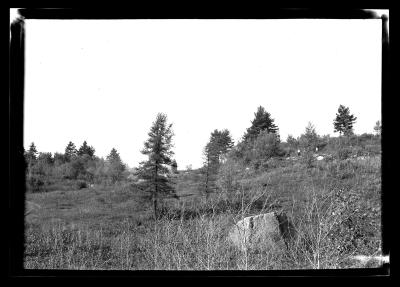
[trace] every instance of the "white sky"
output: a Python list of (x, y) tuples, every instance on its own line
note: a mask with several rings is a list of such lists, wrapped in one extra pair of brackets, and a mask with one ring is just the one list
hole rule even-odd
[(62, 152), (69, 141), (73, 141), (78, 148), (85, 140), (96, 149), (96, 155), (105, 157), (114, 146), (118, 150), (124, 162), (133, 167), (146, 158), (140, 152), (157, 112), (165, 112), (174, 129), (175, 155), (180, 170), (191, 164), (195, 168), (202, 166), (202, 151), (214, 129), (229, 129), (235, 141), (239, 140), (250, 125), (258, 106), (262, 105), (272, 116), (279, 128), (282, 141), (290, 134), (296, 137), (303, 133), (309, 120), (314, 124), (319, 135), (333, 134), (333, 120), (340, 104), (347, 106), (358, 119), (354, 127), (356, 133), (372, 132), (375, 122), (381, 118), (381, 20), (292, 20), (26, 20), (26, 31), (24, 141), (25, 149), (33, 140), (39, 151)]

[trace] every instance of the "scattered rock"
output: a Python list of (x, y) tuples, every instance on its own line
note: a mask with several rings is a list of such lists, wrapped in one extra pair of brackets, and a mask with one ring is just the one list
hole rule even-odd
[(289, 221), (286, 215), (283, 213), (270, 212), (270, 213), (247, 217), (235, 224), (231, 229), (229, 233), (229, 240), (238, 248), (243, 251), (250, 249), (248, 248), (254, 249), (267, 250), (272, 252), (277, 251), (281, 251), (285, 249), (289, 240), (295, 236), (295, 231), (293, 226)]

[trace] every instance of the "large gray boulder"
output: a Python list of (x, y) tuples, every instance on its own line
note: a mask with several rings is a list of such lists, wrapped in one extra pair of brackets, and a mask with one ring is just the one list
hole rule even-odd
[(230, 229), (228, 237), (231, 243), (238, 248), (243, 251), (251, 249), (256, 249), (273, 252), (278, 252), (286, 249), (287, 245), (295, 236), (295, 230), (284, 213), (271, 212), (269, 213), (247, 217), (239, 221)]

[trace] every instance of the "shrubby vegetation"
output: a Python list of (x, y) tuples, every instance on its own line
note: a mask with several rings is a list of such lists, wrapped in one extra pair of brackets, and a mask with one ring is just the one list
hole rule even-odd
[(121, 160), (117, 151), (113, 148), (105, 160), (96, 156), (94, 148), (87, 145), (85, 140), (81, 147), (77, 150), (74, 143), (69, 142), (65, 149), (65, 154), (42, 152), (38, 153), (34, 143), (31, 144), (29, 150), (25, 152), (26, 166), (27, 192), (38, 192), (43, 191), (79, 189), (88, 187), (91, 184), (103, 184), (101, 185), (113, 184), (124, 177), (125, 165)]
[(229, 150), (233, 147), (234, 144), (229, 131), (227, 129), (220, 131), (216, 129), (211, 134), (210, 139), (204, 149), (204, 159), (205, 159), (203, 168), (201, 170), (203, 174), (204, 178), (204, 183), (203, 192), (207, 195), (211, 192), (216, 191), (216, 182), (218, 170), (222, 162), (226, 160), (225, 156)]
[[(67, 146), (64, 154), (38, 153), (33, 142), (25, 155), (27, 166), (27, 183), (29, 191), (58, 190), (51, 193), (30, 193), (27, 198), (49, 208), (40, 211), (27, 222), (25, 267), (30, 268), (104, 269), (172, 269), (176, 270), (257, 269), (285, 269), (363, 267), (352, 261), (351, 255), (358, 254), (374, 255), (379, 253), (381, 242), (380, 210), (381, 176), (381, 127), (379, 122), (374, 128), (375, 134), (354, 135), (353, 128), (355, 118), (346, 107), (340, 106), (334, 124), (334, 129), (340, 133), (339, 137), (321, 136), (311, 122), (307, 124), (303, 133), (296, 138), (290, 134), (285, 141), (281, 141), (278, 128), (271, 116), (263, 107), (259, 107), (250, 126), (240, 141), (234, 145), (229, 130), (214, 130), (204, 150), (204, 163), (203, 168), (178, 171), (172, 148), (172, 125), (167, 123), (167, 116), (159, 113), (151, 128), (143, 152), (149, 159), (141, 163), (134, 173), (128, 173), (117, 151), (113, 148), (106, 159), (96, 157), (94, 148), (84, 142), (78, 150), (71, 141)], [(243, 253), (232, 247), (226, 238), (231, 225), (246, 216), (277, 210), (285, 212), (293, 223), (298, 236), (280, 253), (250, 251)], [(77, 190), (93, 183), (101, 185), (84, 192)], [(61, 219), (54, 224), (53, 218)], [(133, 176), (136, 180), (128, 181)]]

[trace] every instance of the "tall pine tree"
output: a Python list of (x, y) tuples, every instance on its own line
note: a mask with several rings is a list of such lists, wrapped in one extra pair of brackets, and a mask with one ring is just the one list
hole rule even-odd
[(161, 197), (161, 195), (166, 195), (170, 194), (175, 195), (175, 190), (171, 183), (171, 182), (167, 175), (169, 171), (166, 165), (171, 165), (173, 161), (172, 160), (173, 153), (172, 148), (173, 147), (172, 140), (173, 135), (172, 124), (167, 124), (167, 117), (164, 113), (159, 113), (152, 125), (149, 133), (148, 134), (149, 138), (144, 144), (144, 148), (141, 152), (148, 156), (148, 160), (140, 163), (140, 167), (138, 169), (138, 177), (144, 180), (146, 189), (146, 191), (150, 192), (153, 205), (154, 215), (155, 219), (159, 218), (158, 209), (158, 201)]
[(353, 125), (358, 117), (354, 117), (354, 115), (350, 114), (349, 108), (342, 105), (340, 105), (338, 109), (338, 112), (334, 121), (334, 132), (339, 132), (340, 135), (349, 135), (353, 134)]
[(243, 138), (244, 142), (252, 141), (257, 138), (258, 135), (261, 131), (266, 130), (270, 133), (276, 133), (278, 132), (278, 128), (274, 123), (274, 119), (272, 119), (270, 113), (266, 112), (264, 108), (261, 106), (259, 106), (256, 113), (255, 112), (255, 117), (251, 123), (252, 123), (251, 127), (248, 128)]

